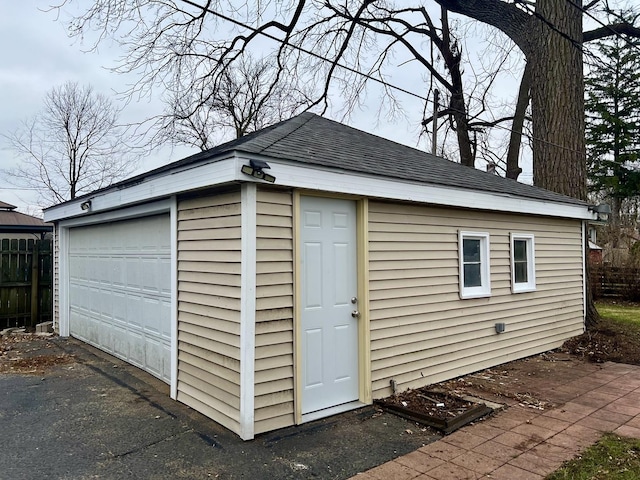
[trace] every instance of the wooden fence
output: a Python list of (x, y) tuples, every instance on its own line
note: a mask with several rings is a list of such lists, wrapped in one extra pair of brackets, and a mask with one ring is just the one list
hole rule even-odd
[(590, 278), (593, 294), (595, 299), (604, 298), (617, 298), (621, 300), (636, 301), (640, 301), (640, 268), (619, 267), (615, 267), (604, 265), (590, 265)]
[(34, 327), (38, 323), (52, 320), (52, 240), (1, 239), (0, 244), (0, 329), (9, 327), (20, 326)]

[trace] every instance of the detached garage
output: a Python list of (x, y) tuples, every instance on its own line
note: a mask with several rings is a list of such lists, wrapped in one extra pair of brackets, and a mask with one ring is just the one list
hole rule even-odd
[(433, 383), (557, 347), (566, 339), (583, 332), (585, 309), (585, 225), (595, 217), (587, 203), (455, 164), (317, 116), (306, 113), (247, 136), (85, 196), (47, 209), (44, 218), (55, 223), (56, 261), (55, 317), (60, 334), (79, 338), (141, 368), (171, 384), (171, 395), (249, 440), (260, 433), (313, 420), (367, 404), (391, 393), (391, 382), (402, 389)]

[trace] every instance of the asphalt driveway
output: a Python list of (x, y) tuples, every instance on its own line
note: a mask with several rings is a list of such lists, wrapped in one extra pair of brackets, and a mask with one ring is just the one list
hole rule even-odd
[(261, 435), (247, 443), (206, 417), (169, 398), (167, 385), (138, 369), (73, 339), (53, 338), (37, 342), (28, 355), (43, 353), (47, 355), (72, 354), (73, 361), (45, 369), (43, 374), (0, 374), (0, 479), (110, 479), (219, 478), (284, 479), (293, 478), (344, 479), (414, 450), (441, 438), (438, 434), (390, 414), (379, 412), (370, 407), (311, 423)]

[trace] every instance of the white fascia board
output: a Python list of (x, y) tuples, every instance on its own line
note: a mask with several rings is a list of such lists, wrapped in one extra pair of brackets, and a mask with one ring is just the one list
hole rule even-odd
[(326, 169), (312, 165), (295, 164), (266, 157), (245, 155), (246, 163), (251, 158), (258, 158), (268, 161), (270, 168), (269, 173), (277, 178), (275, 184), (314, 190), (431, 204), (451, 207), (466, 208), (502, 212), (532, 214), (545, 216), (591, 220), (595, 218), (594, 214), (585, 206), (531, 199), (504, 194), (478, 191), (384, 178), (358, 173)]
[[(518, 197), (510, 195), (391, 179), (359, 173), (289, 162), (259, 155), (230, 152), (223, 159), (205, 161), (201, 163), (162, 173), (128, 186), (115, 187), (101, 193), (47, 209), (44, 216), (45, 222), (53, 222), (69, 218), (88, 216), (101, 211), (116, 209), (192, 190), (239, 181), (258, 183), (262, 181), (241, 173), (240, 168), (252, 158), (267, 161), (271, 167), (268, 173), (275, 176), (277, 185), (321, 191), (414, 202), (453, 207), (477, 209), (501, 212), (519, 213), (596, 221), (596, 215), (583, 206)], [(82, 211), (80, 204), (91, 199), (91, 212)]]
[[(70, 218), (91, 216), (97, 212), (116, 209), (160, 198), (164, 198), (182, 192), (226, 183), (238, 180), (240, 175), (238, 159), (232, 153), (219, 160), (209, 160), (194, 165), (186, 166), (143, 179), (128, 186), (122, 185), (91, 195), (47, 209), (44, 213), (45, 221), (52, 222)], [(86, 200), (91, 200), (91, 211), (83, 211), (80, 206)]]

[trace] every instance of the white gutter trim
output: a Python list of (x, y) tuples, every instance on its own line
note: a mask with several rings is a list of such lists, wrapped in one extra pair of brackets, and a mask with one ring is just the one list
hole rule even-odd
[(170, 214), (170, 231), (171, 253), (171, 344), (170, 389), (170, 397), (175, 400), (177, 399), (178, 383), (178, 240), (178, 214), (177, 199), (174, 195), (171, 199)]
[(240, 347), (240, 437), (244, 440), (254, 439), (255, 401), (255, 332), (256, 310), (256, 272), (257, 228), (256, 224), (257, 216), (257, 187), (255, 183), (246, 183), (242, 185), (241, 194), (241, 278)]
[[(229, 152), (220, 160), (212, 160), (162, 173), (128, 186), (115, 187), (91, 197), (87, 197), (46, 209), (44, 220), (48, 222), (91, 215), (97, 212), (116, 209), (174, 195), (178, 193), (235, 182), (263, 183), (262, 181), (241, 173), (240, 168), (252, 158), (267, 161), (271, 167), (268, 173), (275, 176), (277, 185), (327, 192), (348, 194), (385, 199), (415, 202), (450, 207), (477, 209), (500, 212), (529, 214), (596, 221), (596, 214), (583, 205), (525, 198), (519, 196), (399, 180), (355, 172), (350, 172), (238, 152)], [(80, 204), (91, 199), (91, 213), (81, 210)]]
[[(210, 161), (184, 167), (145, 178), (136, 183), (132, 182), (130, 186), (122, 185), (88, 196), (46, 209), (44, 215), (47, 222), (69, 218), (90, 216), (95, 213), (124, 207), (170, 196), (182, 192), (235, 181), (240, 174), (237, 160), (232, 153), (218, 161)], [(91, 200), (91, 211), (83, 211), (80, 205), (88, 200)]]
[(595, 218), (595, 214), (585, 206), (531, 199), (505, 194), (470, 190), (459, 188), (403, 181), (362, 174), (317, 168), (309, 165), (280, 163), (269, 158), (268, 162), (271, 168), (268, 172), (276, 177), (276, 184), (313, 190), (358, 195), (369, 197), (415, 202), (451, 207), (477, 209), (500, 212), (532, 214), (545, 216), (591, 220)]

